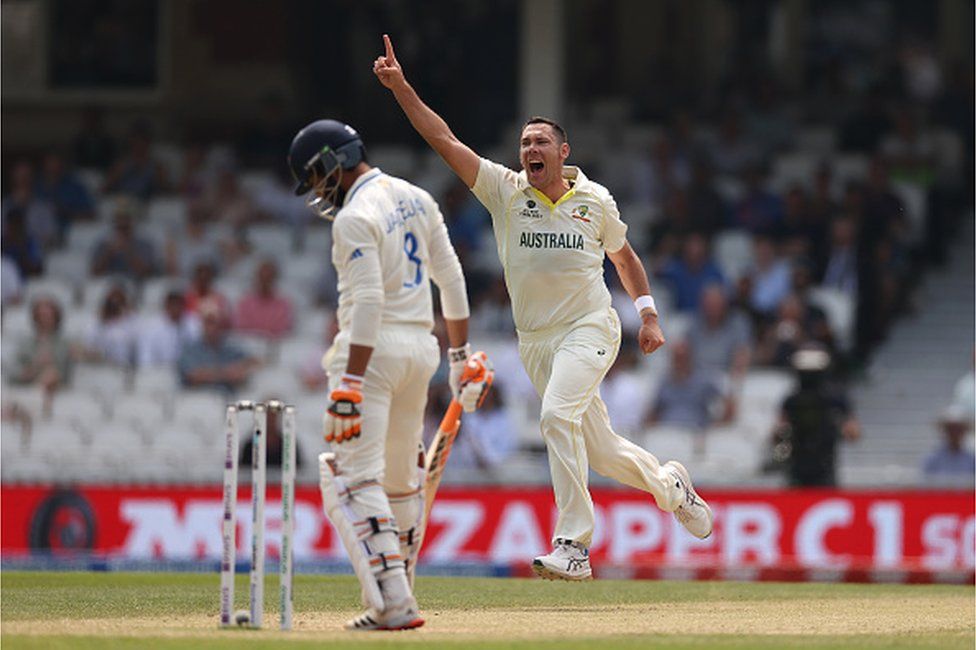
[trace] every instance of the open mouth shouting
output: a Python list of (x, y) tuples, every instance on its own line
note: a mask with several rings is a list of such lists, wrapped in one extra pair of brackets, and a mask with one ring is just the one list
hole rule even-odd
[(545, 169), (545, 163), (541, 160), (528, 160), (526, 167), (526, 171), (530, 179), (539, 179), (544, 175)]

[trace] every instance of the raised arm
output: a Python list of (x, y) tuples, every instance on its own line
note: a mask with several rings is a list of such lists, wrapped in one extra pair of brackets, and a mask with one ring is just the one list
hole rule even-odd
[(444, 120), (421, 100), (414, 89), (406, 80), (402, 69), (395, 56), (391, 40), (388, 35), (384, 34), (385, 55), (377, 58), (374, 63), (374, 72), (382, 84), (391, 90), (395, 98), (415, 129), (444, 160), (469, 188), (474, 186), (477, 179), (481, 159), (474, 151), (458, 139)]

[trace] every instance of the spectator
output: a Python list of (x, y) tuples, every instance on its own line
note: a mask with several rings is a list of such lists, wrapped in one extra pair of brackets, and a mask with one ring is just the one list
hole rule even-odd
[(212, 184), (204, 196), (206, 210), (218, 223), (223, 224), (230, 228), (232, 232), (244, 232), (247, 225), (257, 220), (259, 214), (250, 196), (240, 185), (237, 173), (231, 161), (223, 161), (217, 167)]
[(33, 332), (29, 337), (17, 342), (15, 357), (6, 374), (7, 380), (15, 384), (40, 386), (48, 396), (57, 389), (70, 383), (73, 366), (73, 353), (71, 344), (63, 337), (61, 330), (62, 310), (55, 298), (48, 296), (38, 296), (31, 303), (30, 309), (33, 326)]
[(48, 153), (44, 158), (41, 176), (35, 185), (35, 196), (50, 203), (55, 208), (62, 233), (77, 221), (89, 221), (94, 218), (94, 200), (88, 189), (75, 174), (67, 170), (63, 156), (58, 153)]
[(763, 233), (770, 234), (779, 230), (782, 226), (784, 215), (783, 201), (777, 195), (765, 189), (762, 169), (758, 166), (751, 166), (745, 174), (745, 181), (746, 187), (745, 194), (735, 207), (732, 214), (732, 227), (744, 229), (755, 234)]
[(774, 153), (785, 149), (793, 143), (795, 126), (793, 120), (782, 99), (780, 91), (772, 77), (766, 76), (758, 81), (754, 94), (752, 106), (748, 113), (746, 128), (750, 140), (760, 143), (766, 155)]
[(148, 240), (135, 236), (133, 224), (133, 205), (123, 201), (116, 209), (111, 232), (107, 236), (97, 243), (93, 251), (91, 265), (91, 274), (97, 276), (118, 275), (141, 281), (156, 274), (158, 270), (154, 246)]
[(134, 365), (136, 345), (139, 327), (138, 320), (131, 308), (127, 290), (123, 284), (115, 284), (109, 288), (102, 302), (98, 320), (89, 331), (87, 339), (87, 358), (92, 361), (109, 363), (114, 365), (128, 368)]
[(691, 168), (691, 181), (687, 189), (687, 198), (689, 221), (693, 227), (711, 237), (725, 227), (727, 223), (729, 208), (722, 197), (714, 187), (712, 168), (708, 161), (700, 157)]
[(278, 266), (271, 258), (261, 261), (255, 272), (253, 290), (238, 301), (235, 320), (235, 327), (238, 332), (258, 335), (271, 339), (279, 339), (290, 333), (293, 327), (293, 307), (290, 299), (279, 292), (277, 287)]
[(496, 386), (489, 391), (482, 406), (476, 412), (464, 414), (463, 432), (456, 438), (447, 467), (447, 473), (456, 477), (466, 476), (470, 477), (470, 470), (478, 470), (490, 473), (503, 465), (517, 449), (518, 444), (515, 425), (509, 412), (505, 407), (502, 391)]
[(33, 166), (28, 162), (22, 160), (14, 165), (11, 175), (11, 191), (2, 203), (3, 220), (6, 221), (11, 211), (18, 210), (22, 213), (26, 231), (44, 253), (60, 245), (62, 231), (54, 207), (48, 202), (36, 195), (35, 190)]
[(718, 136), (710, 148), (711, 163), (716, 171), (721, 174), (738, 175), (760, 162), (761, 150), (749, 139), (744, 137), (741, 131), (738, 118), (734, 112), (730, 111), (723, 117)]
[(845, 152), (870, 154), (877, 150), (882, 141), (892, 128), (892, 123), (884, 94), (880, 87), (875, 87), (869, 91), (860, 104), (847, 118), (841, 126), (839, 136), (840, 149)]
[(688, 340), (691, 347), (695, 352), (695, 363), (696, 369), (716, 379), (723, 380), (727, 378), (738, 380), (742, 378), (747, 370), (752, 357), (752, 330), (748, 319), (742, 314), (730, 310), (724, 287), (720, 285), (708, 285), (703, 289), (700, 308), (688, 331)]
[(201, 326), (198, 316), (185, 312), (185, 300), (182, 291), (173, 289), (167, 292), (163, 300), (162, 311), (146, 319), (140, 327), (137, 342), (137, 365), (141, 368), (169, 365), (174, 367), (180, 358), (183, 348), (199, 339), (201, 334)]
[[(695, 370), (692, 349), (686, 341), (679, 341), (671, 346), (671, 372), (661, 387), (655, 402), (650, 418), (650, 423), (655, 424), (682, 427), (692, 430), (703, 430), (713, 422), (712, 407), (721, 396), (717, 385), (703, 373)], [(723, 421), (731, 418), (731, 402), (727, 402)]]
[(1, 267), (0, 268), (0, 303), (4, 307), (19, 304), (23, 297), (23, 280), (19, 269), (13, 259), (4, 255), (0, 260)]
[(191, 276), (197, 266), (203, 263), (210, 263), (215, 270), (223, 268), (228, 255), (229, 245), (226, 240), (223, 227), (210, 223), (210, 215), (202, 202), (190, 202), (187, 207), (187, 217), (183, 232), (171, 232), (166, 242), (165, 263), (167, 275), (187, 278)]
[(791, 271), (789, 262), (778, 255), (774, 241), (769, 235), (759, 235), (754, 238), (753, 250), (754, 256), (754, 266), (749, 274), (751, 278), (751, 292), (750, 301), (752, 309), (756, 312), (763, 315), (771, 315), (790, 291), (791, 285)]
[(462, 263), (465, 268), (474, 263), (476, 255), (481, 247), (486, 225), (490, 223), (490, 217), (483, 206), (460, 179), (456, 179), (448, 189), (443, 203), (445, 223), (448, 229), (451, 240)]
[(859, 274), (858, 258), (856, 244), (856, 226), (854, 220), (846, 215), (835, 219), (830, 228), (830, 246), (822, 282), (823, 286), (840, 290), (856, 299), (858, 294)]
[(181, 177), (179, 181), (178, 188), (180, 195), (188, 201), (195, 201), (203, 198), (207, 188), (212, 183), (212, 176), (208, 167), (208, 153), (206, 147), (201, 142), (191, 142), (186, 146), (183, 156), (183, 165)]
[(790, 485), (798, 487), (833, 487), (836, 483), (835, 471), (837, 442), (841, 439), (853, 441), (860, 437), (860, 426), (853, 414), (846, 395), (829, 381), (830, 357), (828, 352), (816, 346), (809, 346), (796, 352), (790, 359), (798, 378), (798, 388), (784, 400), (773, 438), (774, 454), (787, 465)]
[(662, 205), (669, 194), (675, 190), (687, 188), (691, 179), (691, 171), (689, 161), (676, 152), (670, 138), (666, 135), (658, 138), (653, 144), (650, 157), (632, 165), (634, 196), (635, 200), (643, 204)]
[(833, 353), (833, 334), (825, 317), (820, 310), (813, 311), (797, 294), (790, 294), (781, 303), (775, 321), (764, 332), (758, 345), (757, 359), (760, 364), (789, 368), (794, 354), (802, 347), (813, 342), (819, 343), (828, 353)]
[(952, 405), (945, 410), (938, 423), (944, 438), (942, 445), (925, 459), (923, 469), (927, 479), (959, 480), (972, 483), (976, 474), (976, 458), (973, 451), (965, 448), (963, 442), (971, 426), (971, 413)]
[(919, 120), (908, 108), (904, 108), (895, 115), (895, 131), (884, 140), (881, 146), (881, 152), (889, 163), (892, 171), (892, 176), (901, 180), (912, 181), (927, 189), (935, 181), (937, 145), (931, 134), (922, 131), (918, 124)]
[(514, 322), (512, 316), (507, 288), (503, 277), (498, 276), (493, 279), (488, 291), (481, 294), (472, 310), (471, 324), (472, 330), (484, 335), (514, 335)]
[(25, 213), (22, 208), (14, 208), (4, 214), (2, 233), (0, 240), (0, 249), (5, 260), (10, 260), (24, 278), (40, 275), (43, 271), (43, 253), (40, 245), (27, 229)]
[(709, 284), (724, 284), (724, 278), (717, 265), (711, 257), (706, 239), (701, 233), (691, 233), (685, 239), (682, 246), (682, 254), (680, 258), (674, 258), (665, 265), (660, 274), (663, 279), (671, 284), (676, 308), (683, 312), (692, 312), (697, 310), (702, 289)]
[(223, 314), (230, 314), (230, 304), (226, 297), (213, 286), (217, 274), (216, 267), (210, 262), (200, 262), (194, 269), (190, 286), (185, 294), (186, 310), (191, 313), (197, 313), (204, 301), (214, 302)]
[(689, 198), (686, 192), (678, 188), (669, 193), (662, 205), (660, 217), (651, 224), (649, 231), (649, 247), (651, 260), (668, 260), (677, 255), (680, 249), (680, 245), (689, 234), (696, 231), (692, 226), (688, 203)]
[(164, 168), (154, 157), (151, 150), (152, 144), (151, 131), (148, 124), (139, 122), (131, 127), (128, 139), (128, 149), (123, 156), (115, 161), (106, 176), (102, 189), (103, 193), (110, 194), (116, 193), (126, 195), (146, 202), (156, 194), (167, 189), (168, 182)]
[(829, 243), (830, 224), (839, 211), (839, 206), (834, 196), (833, 189), (833, 179), (830, 167), (825, 164), (818, 168), (814, 181), (813, 191), (808, 200), (805, 217), (801, 231), (807, 240), (807, 256), (813, 261), (814, 267), (817, 271), (817, 277), (821, 276), (826, 266), (827, 251)]
[(199, 304), (199, 312), (202, 323), (202, 338), (186, 346), (182, 350), (178, 365), (178, 373), (183, 386), (189, 388), (215, 388), (231, 394), (246, 384), (259, 364), (257, 360), (248, 356), (244, 351), (227, 340), (228, 316), (217, 301), (207, 300)]
[(77, 165), (84, 168), (92, 168), (105, 171), (115, 159), (116, 147), (113, 138), (106, 133), (104, 129), (101, 110), (94, 107), (88, 107), (83, 112), (81, 129), (75, 137), (73, 143), (74, 160)]
[[(282, 164), (276, 164), (271, 168), (275, 173), (273, 177), (269, 182), (260, 184), (254, 191), (255, 207), (265, 214), (269, 215), (279, 222), (291, 226), (296, 233), (302, 233), (315, 218), (313, 212), (307, 208), (304, 198), (294, 195), (294, 182), (286, 165)], [(305, 239), (299, 235), (297, 241), (299, 246), (298, 250), (304, 250)]]

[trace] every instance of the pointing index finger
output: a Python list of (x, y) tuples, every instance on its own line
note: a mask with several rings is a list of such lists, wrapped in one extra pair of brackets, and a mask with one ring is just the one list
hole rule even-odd
[(386, 57), (391, 61), (395, 61), (396, 58), (394, 52), (391, 40), (388, 34), (384, 34), (383, 37), (386, 53)]

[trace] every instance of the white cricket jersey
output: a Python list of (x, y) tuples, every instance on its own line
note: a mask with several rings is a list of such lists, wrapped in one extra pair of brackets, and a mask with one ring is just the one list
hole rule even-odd
[(529, 184), (524, 171), (519, 173), (486, 159), (482, 159), (473, 192), (491, 213), (497, 246), (511, 300), (515, 325), (520, 332), (529, 332), (570, 323), (592, 312), (610, 307), (611, 298), (603, 277), (604, 251), (617, 252), (626, 242), (627, 225), (622, 222), (614, 199), (606, 188), (587, 179), (579, 168), (571, 166), (564, 167), (564, 176), (573, 186), (555, 203)]
[[(382, 303), (380, 325), (418, 325), (430, 330), (433, 324), (432, 299), (429, 279), (443, 287), (445, 282), (462, 281), (461, 269), (438, 207), (429, 193), (401, 179), (390, 176), (375, 168), (358, 178), (349, 190), (334, 222), (332, 256), (338, 279), (338, 318), (340, 331), (352, 336), (350, 342), (370, 346), (375, 343), (375, 333), (357, 341), (353, 325), (354, 304)], [(467, 317), (465, 303), (465, 314), (446, 317)]]

